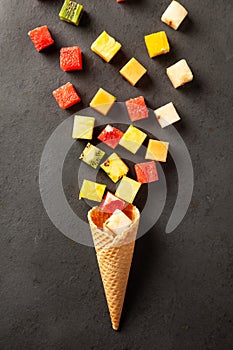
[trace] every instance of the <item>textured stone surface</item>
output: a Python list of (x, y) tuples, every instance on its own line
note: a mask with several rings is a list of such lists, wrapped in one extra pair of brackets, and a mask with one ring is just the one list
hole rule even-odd
[[(115, 0), (105, 1), (81, 1), (87, 11), (79, 28), (58, 20), (58, 14), (63, 1), (13, 1), (0, 1), (1, 20), (0, 26), (1, 80), (0, 95), (1, 205), (0, 284), (0, 349), (99, 349), (230, 350), (233, 342), (232, 289), (233, 284), (232, 191), (232, 168), (233, 107), (232, 102), (233, 50), (230, 44), (232, 40), (232, 17), (233, 5), (231, 0), (213, 1), (181, 1), (190, 14), (176, 33), (159, 20), (169, 1), (131, 0), (119, 5)], [(164, 213), (155, 228), (137, 242), (123, 314), (120, 333), (112, 331), (93, 249), (78, 245), (59, 233), (47, 217), (41, 202), (38, 184), (38, 171), (41, 154), (46, 141), (56, 126), (68, 116), (88, 104), (100, 86), (116, 94), (120, 101), (141, 95), (145, 96), (149, 107), (154, 109), (173, 100), (183, 121), (176, 126), (183, 137), (190, 151), (194, 165), (195, 185), (191, 206), (184, 220), (174, 233), (166, 236), (163, 232), (176, 196), (177, 186), (175, 166), (171, 161), (164, 166), (168, 184), (168, 198)], [(123, 44), (122, 51), (113, 59), (111, 64), (106, 64), (90, 50), (90, 45), (104, 29)], [(186, 58), (194, 74), (194, 81), (179, 90), (173, 89), (165, 73), (165, 68), (182, 58)], [(65, 73), (59, 69), (59, 47), (79, 45), (84, 55), (84, 71), (76, 73)], [(166, 30), (171, 44), (171, 53), (153, 60), (149, 59), (142, 36), (159, 30)], [(83, 106), (78, 105), (67, 111), (59, 110), (51, 91), (70, 80), (82, 96)], [(148, 75), (141, 80), (136, 88), (129, 85), (117, 72), (133, 55), (148, 68)], [(44, 24), (48, 25), (56, 44), (43, 53), (37, 53), (27, 35), (29, 30)], [(71, 177), (70, 187), (75, 188), (75, 177)]]

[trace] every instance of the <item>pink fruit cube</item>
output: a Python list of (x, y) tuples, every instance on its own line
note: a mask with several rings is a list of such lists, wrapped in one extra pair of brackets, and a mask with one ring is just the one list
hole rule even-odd
[(112, 193), (108, 192), (107, 193), (102, 202), (100, 205), (100, 207), (104, 212), (109, 213), (113, 213), (116, 209), (123, 210), (126, 206), (126, 205), (125, 201), (113, 195)]
[(74, 47), (69, 47), (61, 48), (60, 53), (60, 68), (65, 71), (82, 70), (82, 53), (79, 47), (77, 46), (72, 46)]
[(123, 132), (116, 128), (110, 125), (107, 125), (103, 131), (99, 134), (98, 139), (113, 149), (115, 149), (118, 144), (119, 144), (120, 140), (124, 134)]
[(32, 41), (35, 47), (38, 52), (53, 44), (54, 42), (47, 26), (46, 25), (44, 26), (38, 27), (28, 33), (28, 34)]
[(141, 183), (148, 183), (153, 182), (158, 180), (158, 176), (155, 162), (153, 161), (149, 161), (151, 162), (147, 162), (135, 164), (135, 170), (137, 178), (137, 181)]
[(81, 101), (81, 99), (77, 93), (73, 85), (69, 82), (64, 85), (53, 91), (53, 95), (57, 102), (61, 109), (66, 109)]
[(148, 110), (143, 96), (139, 96), (139, 97), (131, 99), (125, 102), (128, 112), (131, 121), (135, 121), (143, 119), (148, 118), (148, 114), (149, 112)]

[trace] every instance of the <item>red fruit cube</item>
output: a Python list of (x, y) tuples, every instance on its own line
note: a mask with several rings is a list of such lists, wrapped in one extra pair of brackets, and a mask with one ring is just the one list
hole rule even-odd
[(149, 113), (143, 96), (139, 96), (139, 97), (131, 99), (125, 102), (128, 112), (131, 121), (135, 121), (143, 119), (148, 118), (148, 113)]
[(55, 98), (60, 107), (60, 108), (64, 109), (68, 108), (77, 103), (81, 101), (81, 99), (78, 95), (73, 85), (69, 82), (64, 85), (53, 91), (53, 95)]
[(60, 68), (64, 71), (82, 70), (82, 53), (79, 47), (78, 46), (75, 46), (71, 47), (66, 47), (61, 49), (60, 52)]
[(99, 134), (98, 139), (113, 149), (115, 149), (118, 144), (119, 144), (120, 140), (124, 134), (123, 132), (116, 128), (110, 125), (107, 125), (103, 131)]
[(100, 207), (104, 212), (108, 213), (112, 213), (117, 209), (121, 210), (122, 211), (126, 206), (126, 202), (123, 200), (113, 195), (112, 193), (108, 192), (107, 193), (102, 202), (100, 205)]
[(137, 181), (141, 183), (148, 183), (153, 182), (158, 180), (158, 176), (155, 162), (153, 161), (149, 161), (151, 162), (147, 162), (135, 164), (135, 170), (137, 178)]
[(54, 42), (47, 26), (45, 26), (47, 25), (36, 28), (28, 33), (28, 34), (32, 41), (37, 51), (40, 51), (49, 46), (53, 44)]

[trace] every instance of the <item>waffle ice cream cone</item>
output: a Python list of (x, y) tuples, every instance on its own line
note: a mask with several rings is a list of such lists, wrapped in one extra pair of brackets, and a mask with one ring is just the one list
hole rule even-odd
[(129, 205), (122, 211), (132, 220), (131, 224), (126, 227), (122, 228), (122, 231), (116, 235), (112, 234), (104, 228), (104, 224), (111, 214), (103, 212), (99, 207), (92, 208), (88, 213), (88, 218), (94, 243), (101, 277), (105, 293), (111, 319), (113, 329), (117, 330), (119, 326), (125, 295), (128, 280), (134, 249), (135, 242), (140, 218), (140, 212), (134, 205)]

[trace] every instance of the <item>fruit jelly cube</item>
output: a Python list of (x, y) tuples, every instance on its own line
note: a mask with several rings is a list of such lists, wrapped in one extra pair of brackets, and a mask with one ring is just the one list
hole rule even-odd
[(114, 195), (124, 200), (129, 203), (133, 203), (134, 200), (141, 186), (142, 185), (138, 182), (126, 176), (124, 176), (119, 184), (119, 185)]
[(74, 120), (73, 129), (72, 138), (77, 139), (92, 139), (93, 132), (95, 120), (95, 118), (91, 117), (76, 115), (74, 116)]
[(95, 95), (90, 103), (90, 106), (98, 112), (104, 115), (108, 115), (107, 114), (113, 105), (116, 100), (116, 97), (112, 95), (108, 92), (101, 88), (100, 88)]
[(169, 103), (159, 108), (154, 111), (156, 117), (161, 127), (163, 128), (176, 122), (180, 120), (180, 118), (172, 102)]
[(131, 124), (124, 134), (119, 143), (122, 147), (126, 148), (126, 149), (134, 154), (136, 153), (141, 146), (147, 136), (147, 134), (146, 134), (132, 125)]
[(107, 193), (100, 205), (100, 207), (103, 211), (108, 213), (112, 213), (117, 209), (122, 210), (125, 208), (126, 204), (123, 200), (113, 195), (112, 193), (108, 192)]
[(121, 138), (123, 137), (124, 133), (120, 130), (110, 125), (107, 125), (99, 135), (97, 138), (101, 141), (106, 144), (113, 149), (115, 149), (117, 145), (118, 145)]
[(131, 85), (135, 86), (136, 84), (142, 77), (147, 71), (134, 57), (120, 70), (120, 73)]
[(149, 141), (147, 150), (145, 158), (162, 162), (166, 162), (169, 144), (168, 142), (161, 141), (150, 139)]
[(159, 55), (168, 53), (170, 50), (169, 44), (166, 33), (164, 31), (160, 31), (162, 32), (153, 33), (146, 36), (144, 37), (147, 48), (149, 56), (152, 58)]
[(148, 110), (143, 96), (140, 96), (129, 100), (125, 102), (128, 112), (131, 121), (135, 121), (143, 119), (148, 118), (148, 114), (149, 112)]
[(82, 69), (82, 53), (79, 47), (77, 46), (72, 46), (74, 47), (69, 47), (61, 48), (60, 53), (60, 68), (65, 71), (80, 70)]
[(114, 213), (110, 216), (110, 218), (106, 220), (103, 226), (106, 229), (111, 231), (114, 235), (121, 234), (125, 229), (129, 227), (129, 226), (132, 222), (128, 217), (128, 216), (118, 209), (116, 209)]
[(28, 34), (32, 41), (37, 51), (40, 51), (49, 46), (53, 44), (54, 42), (47, 26), (46, 25), (44, 26), (38, 27), (28, 33)]
[(108, 157), (108, 158), (100, 167), (102, 168), (114, 183), (115, 183), (121, 179), (124, 175), (126, 175), (129, 169), (128, 167), (115, 152)]
[(53, 91), (53, 95), (55, 98), (61, 109), (66, 109), (81, 101), (81, 99), (77, 93), (73, 85), (69, 82), (64, 85)]
[(173, 0), (163, 14), (161, 18), (162, 22), (166, 23), (168, 25), (172, 28), (176, 30), (177, 30), (180, 25), (187, 15), (188, 13), (186, 9), (178, 2)]
[(169, 78), (175, 89), (193, 80), (193, 76), (192, 72), (185, 59), (182, 59), (173, 65), (169, 67), (168, 67), (166, 71)]
[(80, 190), (79, 199), (85, 198), (86, 199), (92, 200), (97, 202), (101, 202), (103, 196), (106, 188), (106, 185), (97, 183), (84, 179), (83, 182), (82, 186)]
[(83, 6), (73, 1), (69, 0), (65, 0), (64, 4), (63, 5), (59, 14), (60, 19), (67, 22), (71, 23), (77, 26), (78, 26), (84, 11), (84, 10)]
[(105, 154), (105, 152), (90, 143), (88, 143), (79, 158), (80, 159), (95, 169), (96, 169)]
[(120, 49), (122, 45), (118, 42), (105, 31), (103, 31), (99, 36), (93, 43), (91, 46), (91, 50), (98, 55), (104, 60), (107, 62), (111, 62), (110, 61), (116, 54)]
[(140, 183), (148, 183), (153, 182), (158, 180), (158, 176), (155, 162), (153, 161), (149, 162), (147, 162), (135, 164), (135, 166), (134, 166), (137, 178), (137, 181)]

